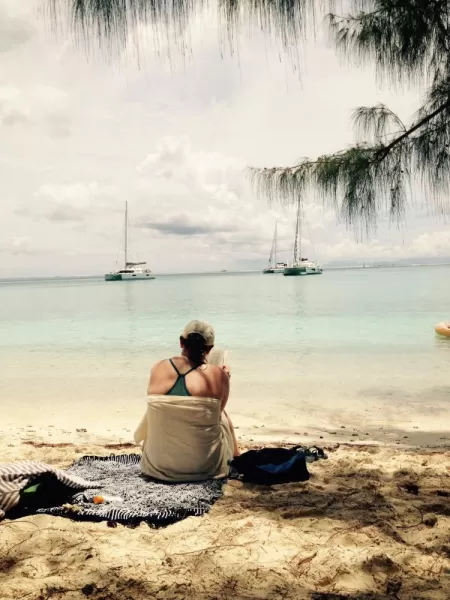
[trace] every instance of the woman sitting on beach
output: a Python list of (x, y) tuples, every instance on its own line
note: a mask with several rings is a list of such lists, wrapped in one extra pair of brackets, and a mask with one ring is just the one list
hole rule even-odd
[(148, 386), (148, 404), (147, 413), (135, 434), (136, 443), (143, 441), (143, 454), (141, 464), (143, 471), (150, 476), (167, 481), (189, 481), (226, 476), (228, 472), (228, 461), (239, 453), (233, 426), (225, 410), (229, 394), (229, 368), (208, 364), (208, 356), (214, 346), (215, 336), (212, 326), (200, 321), (191, 321), (185, 328), (180, 338), (181, 355), (160, 361), (153, 366)]

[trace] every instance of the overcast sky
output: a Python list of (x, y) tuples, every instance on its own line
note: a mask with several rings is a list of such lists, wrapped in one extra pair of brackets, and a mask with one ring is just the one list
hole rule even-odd
[[(0, 277), (99, 274), (115, 268), (122, 251), (124, 201), (128, 199), (131, 225), (131, 257), (147, 261), (154, 272), (177, 272), (261, 268), (266, 266), (276, 218), (280, 220), (279, 258), (288, 260), (292, 251), (293, 211), (269, 206), (254, 196), (243, 171), (247, 165), (268, 166), (293, 164), (298, 158), (339, 150), (353, 141), (350, 116), (353, 107), (385, 102), (406, 120), (418, 109), (421, 91), (416, 89), (394, 91), (377, 85), (371, 68), (356, 70), (340, 63), (322, 37), (308, 43), (301, 81), (257, 35), (242, 41), (238, 57), (222, 56), (214, 21), (199, 22), (192, 32), (192, 55), (187, 60), (158, 58), (152, 48), (150, 31), (142, 30), (139, 58), (131, 48), (112, 62), (100, 56), (90, 57), (64, 33), (55, 34), (38, 10), (39, 0), (0, 0)], [(303, 255), (314, 256), (311, 239), (319, 262), (326, 264), (335, 260), (373, 261), (409, 257), (450, 256), (450, 236), (444, 218), (428, 213), (424, 196), (421, 205), (412, 207), (400, 229), (383, 220), (375, 237), (358, 244), (353, 234), (337, 223), (336, 214), (307, 198), (304, 206), (310, 230), (305, 232)]]

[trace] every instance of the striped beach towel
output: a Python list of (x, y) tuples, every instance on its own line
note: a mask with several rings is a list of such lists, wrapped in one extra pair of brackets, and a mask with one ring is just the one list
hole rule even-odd
[(83, 490), (94, 487), (101, 487), (98, 482), (89, 481), (75, 474), (64, 471), (47, 464), (35, 461), (24, 461), (22, 462), (0, 464), (0, 521), (5, 517), (6, 513), (17, 505), (20, 501), (21, 491), (30, 485), (40, 477), (46, 475), (54, 476), (56, 480), (74, 490)]
[[(101, 490), (91, 487), (83, 492), (74, 493), (67, 503), (76, 506), (76, 512), (67, 510), (64, 505), (39, 509), (37, 513), (66, 517), (78, 520), (113, 522), (133, 526), (143, 522), (153, 526), (164, 526), (184, 519), (191, 516), (201, 516), (208, 512), (213, 504), (222, 494), (223, 481), (216, 479), (186, 483), (170, 483), (154, 480), (141, 472), (141, 454), (129, 454), (127, 455), (93, 456), (85, 456), (79, 459), (68, 469), (68, 473), (100, 482)], [(92, 499), (97, 495), (118, 499), (95, 505)]]

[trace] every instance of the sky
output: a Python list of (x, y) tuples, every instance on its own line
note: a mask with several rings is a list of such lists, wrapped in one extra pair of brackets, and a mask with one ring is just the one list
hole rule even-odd
[[(138, 51), (132, 37), (128, 48), (119, 48), (112, 58), (101, 52), (91, 52), (62, 26), (56, 31), (37, 0), (0, 0), (0, 277), (99, 275), (121, 266), (123, 255), (123, 217), (125, 200), (129, 205), (130, 258), (145, 261), (155, 273), (250, 269), (261, 269), (267, 265), (276, 220), (279, 224), (278, 259), (288, 261), (292, 253), (295, 214), (293, 208), (271, 205), (257, 197), (246, 176), (246, 166), (292, 165), (300, 158), (340, 150), (352, 143), (351, 111), (357, 106), (385, 103), (407, 121), (418, 109), (423, 89), (393, 89), (377, 81), (372, 67), (356, 68), (340, 60), (321, 32), (306, 43), (300, 78), (277, 48), (259, 34), (242, 35), (233, 57), (220, 43), (214, 15), (198, 18), (189, 34), (189, 51), (184, 55), (168, 54), (165, 39), (155, 45), (152, 29), (140, 25)], [(374, 235), (360, 240), (340, 222), (334, 210), (311, 197), (304, 197), (303, 254), (325, 265), (345, 261), (361, 263), (450, 257), (450, 232), (445, 218), (428, 207), (426, 193), (421, 193), (400, 225), (390, 223), (384, 214)]]

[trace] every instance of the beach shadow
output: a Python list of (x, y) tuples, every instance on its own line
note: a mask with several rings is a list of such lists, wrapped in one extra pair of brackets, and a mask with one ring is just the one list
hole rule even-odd
[[(358, 462), (353, 468), (347, 464), (340, 465), (332, 455), (327, 463), (322, 461), (317, 469), (317, 463), (308, 466), (312, 476), (308, 482), (279, 485), (270, 487), (244, 483), (234, 484), (242, 487), (242, 494), (238, 487), (220, 503), (238, 501), (240, 508), (264, 513), (266, 518), (277, 520), (281, 518), (294, 521), (300, 519), (331, 519), (341, 522), (344, 530), (360, 529), (366, 527), (375, 527), (383, 534), (405, 545), (409, 543), (404, 534), (415, 528), (427, 528), (427, 515), (433, 515), (437, 519), (450, 516), (450, 480), (432, 472), (420, 473), (408, 468), (385, 474), (380, 468), (363, 468)], [(352, 452), (378, 452), (377, 447), (352, 446)], [(440, 551), (440, 542), (436, 539), (436, 550)], [(434, 520), (430, 516), (429, 523)]]
[(100, 567), (96, 572), (92, 574), (94, 581), (86, 583), (82, 580), (77, 583), (62, 582), (45, 585), (41, 590), (41, 594), (33, 596), (39, 600), (63, 600), (70, 598), (97, 600), (141, 600), (145, 599), (176, 600), (195, 598), (195, 600), (260, 600), (264, 598), (276, 600), (400, 600), (415, 600), (433, 598), (427, 594), (431, 589), (418, 589), (414, 596), (398, 596), (402, 588), (402, 580), (393, 576), (382, 584), (382, 592), (361, 592), (345, 593), (312, 591), (300, 578), (287, 580), (286, 574), (274, 568), (258, 573), (242, 575), (237, 571), (231, 575), (225, 568), (216, 565), (213, 576), (199, 577), (196, 572), (198, 560), (194, 557), (185, 563), (183, 569), (167, 572), (156, 581), (151, 581), (143, 574), (125, 575), (118, 571)]
[[(194, 554), (186, 559), (179, 567), (171, 561), (169, 556), (163, 569), (157, 569), (151, 578), (141, 570), (110, 569), (106, 566), (99, 564), (74, 581), (73, 566), (71, 575), (66, 579), (55, 579), (60, 567), (59, 561), (48, 558), (46, 566), (54, 580), (40, 586), (40, 592), (32, 596), (38, 600), (63, 600), (70, 598), (97, 600), (141, 600), (145, 599), (176, 600), (191, 598), (198, 600), (261, 600), (261, 598), (287, 600), (398, 600), (397, 593), (402, 585), (398, 578), (392, 578), (383, 583), (384, 593), (370, 592), (336, 593), (313, 591), (305, 583), (299, 573), (290, 572), (288, 576), (280, 569), (273, 567), (262, 571), (243, 574), (237, 569), (232, 572), (223, 566), (212, 561), (205, 561), (205, 556)], [(198, 573), (204, 570), (214, 574), (212, 576), (199, 577)], [(80, 572), (85, 570), (81, 564), (80, 556)]]
[[(30, 587), (19, 596), (4, 595), (8, 598), (27, 597), (45, 600), (140, 600), (146, 598), (177, 600), (192, 598), (203, 600), (413, 600), (443, 600), (447, 598), (450, 572), (444, 568), (450, 556), (447, 525), (450, 509), (450, 476), (436, 466), (450, 458), (448, 452), (438, 456), (432, 451), (402, 450), (400, 456), (394, 448), (349, 445), (345, 447), (326, 447), (330, 459), (307, 465), (312, 477), (308, 482), (266, 487), (231, 481), (225, 487), (225, 496), (216, 503), (206, 518), (193, 518), (163, 530), (152, 530), (143, 525), (137, 530), (108, 529), (106, 524), (76, 523), (62, 518), (39, 517), (0, 524), (0, 576), (17, 586), (28, 577)], [(408, 557), (419, 553), (423, 565), (417, 572)], [(351, 579), (353, 593), (348, 592), (348, 581), (356, 575), (361, 579)], [(34, 583), (29, 573), (39, 572), (39, 579)], [(353, 555), (353, 559), (346, 559), (346, 551)], [(8, 539), (6, 531), (15, 532)]]

